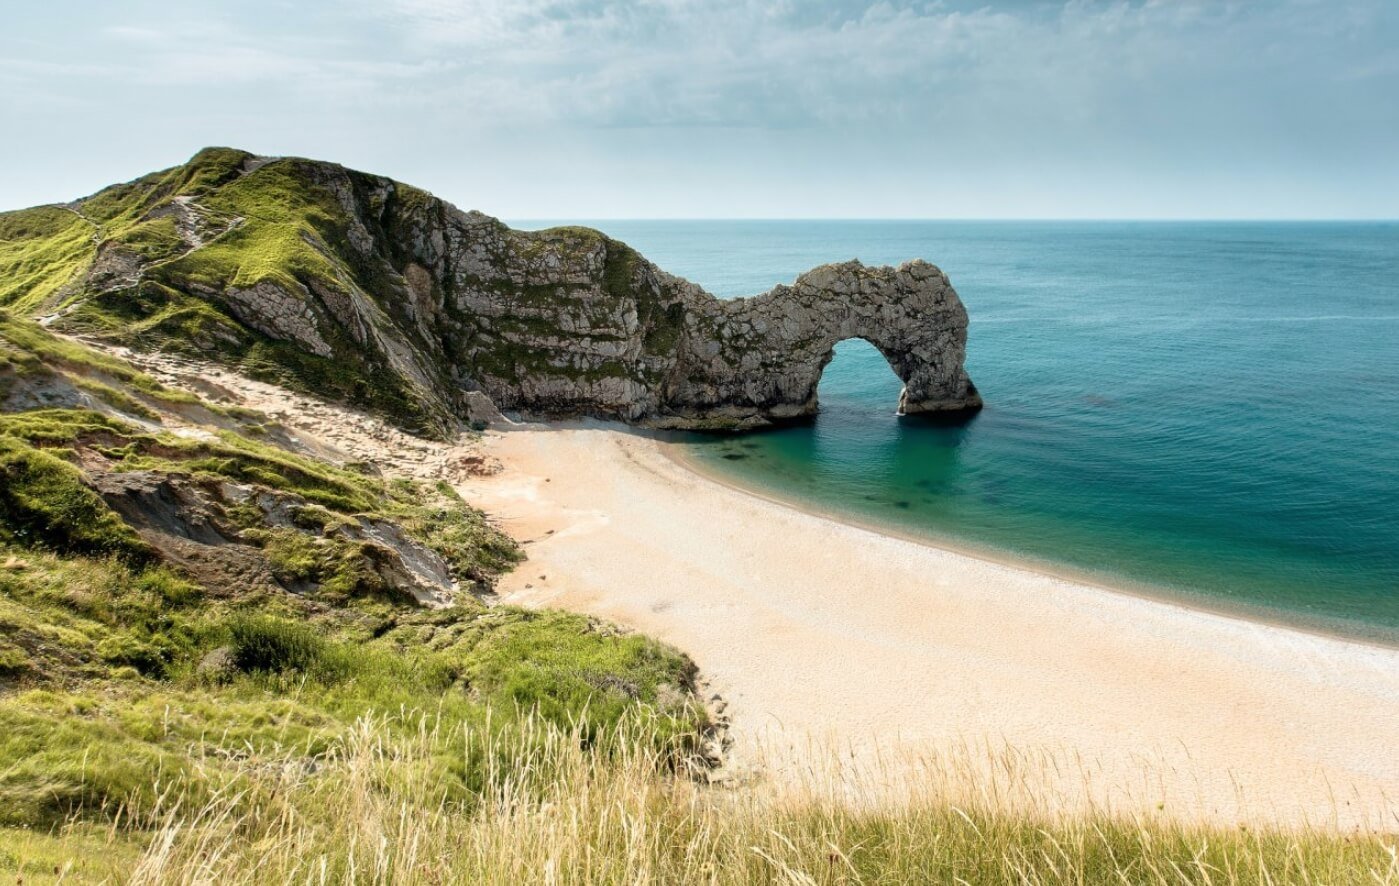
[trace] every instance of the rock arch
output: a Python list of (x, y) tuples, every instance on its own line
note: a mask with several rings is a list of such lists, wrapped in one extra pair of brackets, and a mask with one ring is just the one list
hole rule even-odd
[[(981, 399), (964, 370), (967, 311), (940, 269), (920, 259), (895, 267), (866, 267), (857, 260), (820, 266), (759, 296), (725, 300), (660, 269), (626, 245), (590, 228), (569, 227), (519, 232), (480, 212), (464, 213), (433, 198), (408, 203), (386, 198), (380, 215), (364, 223), (365, 230), (382, 230), (401, 295), (378, 301), (389, 309), (386, 318), (371, 310), (347, 326), (357, 342), (377, 338), (388, 358), (418, 391), (441, 391), (440, 402), (461, 417), (489, 419), (491, 406), (527, 417), (601, 416), (654, 427), (741, 430), (804, 419), (817, 413), (816, 387), (835, 342), (856, 336), (880, 349), (905, 387), (897, 408), (904, 414), (960, 414), (980, 409)], [(360, 328), (374, 330), (374, 336), (353, 335)]]
[(677, 361), (682, 377), (663, 389), (652, 424), (688, 427), (747, 427), (795, 420), (816, 414), (818, 384), (838, 342), (854, 338), (870, 342), (884, 357), (904, 385), (897, 407), (900, 414), (954, 414), (975, 411), (982, 400), (963, 368), (968, 315), (942, 271), (924, 261), (912, 261), (897, 267), (867, 267), (855, 261), (819, 267), (800, 276), (791, 286), (781, 286), (754, 298), (721, 301), (712, 299), (693, 305), (698, 319), (687, 324), (688, 335)]
[(626, 245), (585, 228), (565, 228), (534, 232), (515, 231), (484, 215), (449, 214), (443, 242), (463, 245), (436, 252), (433, 226), (414, 234), (422, 302), (431, 303), (442, 290), (445, 328), (423, 330), (423, 336), (444, 342), (454, 378), (466, 391), (484, 393), (502, 410), (536, 418), (595, 414), (653, 427), (710, 430), (743, 430), (802, 420), (817, 413), (817, 385), (837, 341), (862, 337), (878, 348), (905, 386), (897, 408), (903, 414), (959, 415), (980, 409), (983, 401), (964, 370), (968, 314), (946, 277), (936, 266), (918, 259), (896, 267), (868, 267), (857, 261), (820, 266), (763, 294), (747, 298), (719, 299), (695, 284), (660, 270)]

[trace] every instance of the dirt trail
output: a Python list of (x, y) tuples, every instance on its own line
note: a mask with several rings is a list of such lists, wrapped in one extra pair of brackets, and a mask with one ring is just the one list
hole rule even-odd
[[(190, 392), (221, 406), (258, 410), (277, 422), (267, 432), (304, 451), (339, 464), (357, 463), (371, 466), (388, 476), (455, 483), (500, 470), (500, 462), (484, 453), (478, 434), (465, 434), (451, 443), (417, 437), (366, 413), (251, 379), (218, 365), (159, 353), (134, 352), (124, 348), (106, 348), (169, 387)], [(192, 418), (189, 425), (197, 427), (205, 422)], [(178, 420), (180, 409), (172, 409)]]

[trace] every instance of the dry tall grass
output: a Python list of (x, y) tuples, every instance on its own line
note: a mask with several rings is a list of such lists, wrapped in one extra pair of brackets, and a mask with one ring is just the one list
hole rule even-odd
[[(217, 796), (196, 809), (184, 806), (177, 784), (165, 791), (153, 836), (130, 875), (135, 883), (473, 883), (518, 885), (524, 883), (1162, 883), (1399, 883), (1399, 858), (1393, 838), (1231, 829), (1097, 815), (1051, 819), (1005, 805), (995, 795), (944, 797), (936, 776), (909, 802), (890, 809), (822, 784), (817, 772), (810, 791), (773, 793), (756, 786), (717, 789), (673, 771), (642, 723), (632, 722), (587, 750), (574, 733), (527, 720), (517, 733), (446, 732), (425, 721), (410, 738), (394, 737), (376, 720), (361, 720), (327, 756), (312, 765), (296, 760), (248, 760), (249, 789)], [(440, 786), (423, 779), (426, 759), (483, 752), (493, 762), (474, 804), (448, 803)], [(949, 787), (962, 780), (949, 772)]]

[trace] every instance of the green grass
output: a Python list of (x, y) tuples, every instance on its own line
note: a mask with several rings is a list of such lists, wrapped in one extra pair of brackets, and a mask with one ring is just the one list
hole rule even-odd
[(163, 386), (151, 376), (132, 367), (129, 363), (92, 348), (52, 334), (36, 323), (10, 311), (0, 310), (0, 351), (20, 374), (37, 372), (60, 373), (76, 376), (79, 384), (103, 384), (95, 377), (106, 377), (134, 390), (118, 395), (130, 398), (133, 393), (171, 404), (192, 404), (200, 401), (191, 394)]
[(97, 250), (93, 242), (94, 227), (75, 213), (61, 207), (45, 206), (0, 214), (0, 307), (27, 312), (44, 305), (88, 267)]
[[(482, 583), (520, 561), (519, 547), (487, 523), (483, 515), (465, 503), (447, 485), (389, 484), (381, 479), (324, 463), (231, 431), (221, 432), (215, 440), (193, 440), (171, 434), (152, 434), (113, 417), (82, 409), (45, 409), (0, 416), (0, 436), (61, 452), (86, 447), (113, 461), (117, 470), (156, 470), (199, 478), (254, 483), (297, 496), (340, 516), (364, 515), (397, 522), (413, 537), (442, 555), (459, 579)], [(264, 537), (292, 579), (336, 572), (321, 554), (282, 533)], [(50, 466), (56, 475), (65, 466), (52, 456), (35, 450), (30, 461)], [(303, 545), (298, 552), (287, 549), (293, 543)], [(7, 444), (17, 453), (19, 442)]]
[(9, 660), (6, 675), (26, 684), (66, 684), (73, 681), (110, 677), (122, 667), (154, 677), (167, 676), (177, 664), (194, 656), (207, 630), (203, 612), (196, 605), (204, 596), (201, 589), (165, 566), (134, 567), (115, 559), (60, 555), (13, 545), (0, 545), (0, 561), (12, 564), (0, 570), (0, 657)]
[[(202, 797), (239, 781), (218, 749), (232, 740), (248, 754), (264, 755), (293, 748), (309, 764), (324, 752), (327, 731), (343, 730), (365, 715), (408, 712), (450, 724), (508, 728), (525, 710), (557, 725), (585, 724), (590, 735), (611, 727), (641, 707), (656, 712), (664, 742), (694, 747), (706, 720), (687, 694), (694, 667), (680, 654), (638, 636), (615, 633), (576, 616), (487, 607), (469, 600), (449, 609), (426, 611), (403, 603), (367, 610), (289, 594), (229, 594), (199, 587), (164, 566), (133, 566), (116, 559), (60, 555), (14, 544), (0, 547), (0, 727), (0, 824), (51, 827), (75, 815), (108, 819), (121, 807), (134, 816), (156, 800), (163, 777), (197, 778)], [(442, 758), (435, 763), (438, 784), (461, 800), (468, 797), (489, 761)]]
[[(120, 808), (136, 822), (155, 806), (168, 779), (181, 779), (191, 797), (207, 799), (246, 782), (218, 749), (236, 739), (240, 756), (295, 752), (310, 766), (324, 753), (328, 733), (380, 712), (412, 712), (463, 728), (492, 722), (503, 730), (526, 710), (560, 725), (584, 723), (596, 733), (644, 705), (666, 723), (665, 740), (698, 742), (704, 713), (685, 701), (692, 668), (684, 657), (640, 637), (616, 634), (575, 616), (486, 607), (467, 598), (454, 608), (427, 612), (366, 583), (366, 546), (323, 538), (367, 504), (384, 516), (404, 514), (407, 531), (440, 548), (461, 577), (487, 579), (519, 558), (517, 549), (453, 494), (407, 482), (387, 483), (236, 437), (210, 444), (142, 434), (120, 421), (82, 410), (34, 410), (0, 417), (0, 687), (0, 824), (52, 827), (73, 817), (110, 819)], [(295, 510), (296, 527), (248, 530), (285, 577), (323, 583), (314, 595), (251, 593), (201, 587), (153, 560), (146, 545), (84, 485), (82, 471), (58, 456), (76, 447), (96, 447), (131, 465), (247, 479), (317, 497), (324, 503)], [(465, 803), (490, 760), (442, 757), (433, 763), (433, 781)], [(204, 667), (209, 655), (223, 655), (227, 669)], [(357, 605), (357, 598), (377, 593), (373, 605)]]
[(202, 196), (221, 185), (238, 178), (244, 163), (253, 158), (248, 152), (225, 147), (209, 147), (201, 150), (185, 165), (172, 171), (169, 187), (175, 193)]
[(345, 269), (337, 247), (345, 243), (346, 213), (329, 189), (319, 185), (308, 162), (294, 159), (275, 160), (245, 176), (235, 175), (242, 158), (236, 152), (222, 154), (215, 151), (198, 154), (179, 192), (201, 194), (201, 204), (218, 217), (244, 219), (242, 224), (206, 247), (161, 267), (159, 275), (164, 281), (184, 286), (189, 282), (217, 288), (231, 287), (246, 288), (266, 279), (292, 291), (312, 282), (342, 291)]
[(380, 547), (344, 536), (338, 528), (364, 519), (397, 523), (408, 536), (441, 555), (462, 586), (487, 591), (496, 576), (521, 560), (520, 548), (445, 484), (395, 483), (306, 457), (239, 433), (224, 430), (215, 439), (193, 439), (165, 433), (150, 433), (118, 418), (83, 409), (37, 409), (0, 416), (0, 476), (8, 481), (0, 493), (0, 539), (20, 544), (43, 544), (55, 551), (96, 555), (117, 554), (130, 560), (150, 556), (144, 544), (83, 484), (81, 472), (67, 461), (83, 451), (115, 471), (151, 470), (197, 483), (237, 482), (274, 489), (286, 496), (297, 525), (265, 527), (260, 509), (228, 506), (227, 521), (242, 532), (243, 542), (261, 547), (276, 577), (286, 584), (312, 583), (320, 599), (341, 605), (355, 599), (386, 601), (397, 595), (379, 575)]
[(162, 267), (159, 279), (184, 286), (189, 282), (213, 288), (248, 288), (267, 279), (292, 292), (300, 290), (304, 279), (340, 288), (335, 264), (318, 245), (317, 222), (328, 224), (330, 220), (311, 207), (303, 207), (305, 212), (318, 212), (313, 221), (290, 207), (256, 205), (250, 210), (269, 212), (267, 216), (255, 216), (217, 242)]
[(95, 379), (78, 376), (69, 376), (74, 386), (94, 396), (99, 400), (126, 415), (158, 422), (160, 417), (157, 411), (124, 391)]
[(186, 188), (207, 178), (206, 170), (215, 162), (202, 151), (187, 166), (151, 174), (132, 182), (110, 187), (74, 204), (72, 208), (53, 205), (0, 213), (0, 307), (24, 314), (55, 307), (69, 298), (58, 299), (59, 294), (75, 289), (96, 256), (99, 243), (110, 243), (151, 259), (168, 257), (179, 245), (172, 219), (146, 219), (144, 214), (166, 198), (181, 192), (177, 183), (183, 178)]
[[(647, 639), (618, 633), (573, 616), (488, 607), (467, 594), (451, 608), (426, 611), (387, 587), (378, 569), (386, 550), (344, 533), (364, 520), (387, 521), (440, 554), (462, 586), (484, 588), (522, 558), (519, 548), (446, 485), (385, 479), (327, 463), (230, 430), (202, 440), (156, 431), (97, 409), (51, 408), (0, 414), (0, 825), (50, 830), (74, 822), (107, 822), (127, 850), (176, 784), (187, 803), (207, 803), (234, 791), (250, 812), (276, 793), (244, 770), (250, 764), (319, 768), (360, 718), (394, 714), (395, 731), (416, 729), (427, 720), (454, 730), (501, 736), (531, 718), (601, 734), (638, 710), (650, 711), (671, 747), (695, 747), (707, 720), (688, 691), (693, 669), (686, 658)], [(298, 593), (234, 581), (208, 587), (168, 563), (91, 490), (88, 472), (152, 471), (213, 495), (229, 480), (276, 492), (290, 524), (272, 524), (261, 506), (231, 498), (210, 513)], [(0, 376), (19, 386), (67, 379), (114, 410), (212, 408), (195, 397), (167, 390), (122, 362), (0, 313)], [(481, 750), (465, 754), (442, 751), (416, 769), (454, 804), (472, 805), (500, 760)], [(13, 832), (0, 836), (0, 846), (53, 847)], [(33, 858), (0, 861), (29, 871)]]
[(127, 422), (86, 409), (39, 409), (0, 416), (0, 432), (36, 445), (67, 448), (79, 447), (92, 448), (125, 470), (162, 470), (203, 477), (256, 483), (297, 495), (341, 513), (372, 513), (391, 501), (393, 490), (381, 480), (318, 461), (231, 431), (222, 431), (216, 440), (192, 439), (166, 433), (150, 433)]
[[(293, 293), (347, 293), (353, 279), (391, 315), (402, 314), (398, 289), (382, 261), (363, 261), (347, 243), (348, 214), (321, 178), (324, 166), (294, 159), (277, 159), (245, 175), (242, 170), (251, 154), (213, 147), (200, 152), (185, 165), (108, 188), (75, 204), (75, 211), (53, 206), (0, 214), (0, 306), (22, 316), (66, 306), (59, 323), (64, 328), (136, 347), (164, 347), (226, 362), (255, 377), (370, 409), (412, 430), (444, 437), (455, 425), (443, 398), (450, 388), (444, 379), (439, 389), (425, 390), (392, 368), (373, 342), (356, 341), (320, 304), (319, 295), (305, 295), (308, 305), (323, 314), (318, 326), (337, 353), (333, 360), (308, 354), (296, 343), (276, 341), (240, 322), (214, 294), (232, 287), (245, 288), (266, 281)], [(138, 283), (100, 292), (83, 290), (83, 275), (98, 252), (94, 237), (107, 248), (137, 257), (143, 264)], [(187, 251), (168, 206), (174, 197), (193, 198), (209, 229), (204, 247)]]
[[(390, 622), (395, 639), (363, 639), (375, 626), (350, 618), (313, 619), (268, 615), (277, 607), (247, 603), (230, 606), (207, 602), (173, 617), (164, 629), (189, 639), (154, 675), (101, 657), (110, 640), (132, 636), (132, 623), (122, 620), (80, 643), (60, 634), (62, 618), (48, 637), (94, 659), (86, 680), (0, 696), (0, 824), (51, 827), (73, 816), (109, 820), (119, 808), (138, 820), (150, 810), (164, 783), (178, 775), (203, 797), (242, 780), (237, 762), (221, 749), (236, 747), (241, 758), (285, 755), (306, 766), (324, 758), (330, 737), (349, 728), (361, 717), (392, 712), (459, 728), (513, 729), (523, 711), (560, 726), (579, 725), (590, 735), (600, 734), (645, 705), (666, 725), (656, 739), (675, 747), (694, 747), (704, 715), (695, 708), (656, 689), (688, 679), (687, 663), (646, 639), (609, 636), (586, 625), (512, 610), (489, 611), (473, 605), (432, 615), (401, 610)], [(440, 790), (462, 802), (470, 800), (490, 759), (441, 756), (429, 762)], [(229, 668), (215, 673), (198, 665), (213, 650), (225, 650)], [(400, 645), (403, 636), (427, 633), (439, 641), (426, 651)], [(560, 639), (582, 666), (577, 670), (561, 660)], [(620, 694), (611, 686), (635, 686), (640, 690)], [(509, 630), (509, 640), (497, 643), (495, 634)]]
[[(509, 703), (536, 709), (551, 722), (566, 722), (572, 712), (586, 709), (603, 726), (619, 721), (636, 700), (663, 709), (682, 696), (681, 690), (691, 685), (694, 667), (682, 656), (639, 635), (597, 635), (598, 627), (582, 616), (554, 612), (522, 613), (481, 636), (473, 647), (471, 658), (463, 663), (463, 674), (471, 685), (490, 687), (497, 703)], [(665, 722), (667, 738), (687, 727), (683, 719)]]
[[(76, 882), (94, 882), (102, 875), (137, 883), (191, 882), (556, 883), (871, 884), (893, 883), (1024, 884), (1394, 884), (1399, 877), (1392, 837), (1214, 826), (1096, 812), (1054, 817), (1008, 811), (989, 801), (965, 801), (944, 793), (940, 773), (928, 772), (913, 803), (889, 806), (829, 790), (830, 771), (812, 772), (807, 784), (775, 791), (762, 787), (712, 788), (669, 770), (651, 718), (639, 710), (590, 739), (576, 728), (524, 717), (504, 728), (411, 715), (368, 717), (348, 726), (318, 724), (286, 729), (284, 746), (231, 731), (220, 747), (236, 787), (212, 792), (201, 774), (178, 774), (146, 809), (145, 828), (100, 830), (80, 824), (61, 825), (52, 839), (34, 830), (0, 830), (0, 865), (59, 864), (95, 847), (110, 846), (111, 866), (73, 874)], [(476, 779), (461, 794), (440, 782), (447, 760), (473, 766)], [(302, 748), (315, 748), (317, 766), (306, 767)]]
[(437, 496), (422, 496), (415, 490), (406, 496), (402, 493), (389, 513), (408, 533), (442, 555), (457, 576), (479, 581), (511, 569), (523, 559), (518, 545), (488, 524), (445, 482), (432, 487)]
[(6, 882), (34, 886), (65, 883), (116, 883), (131, 872), (140, 859), (142, 844), (117, 828), (80, 824), (54, 829), (0, 828), (0, 878)]
[(115, 557), (135, 562), (144, 562), (152, 556), (148, 546), (85, 485), (80, 471), (61, 459), (12, 438), (0, 435), (0, 540), (27, 546), (40, 546), (63, 553)]
[(122, 245), (138, 254), (144, 261), (151, 262), (169, 259), (185, 248), (184, 242), (179, 235), (174, 217), (169, 215), (134, 225), (123, 233), (120, 239)]

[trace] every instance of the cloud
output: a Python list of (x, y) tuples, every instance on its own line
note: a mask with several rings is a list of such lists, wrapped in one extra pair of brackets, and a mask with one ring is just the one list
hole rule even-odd
[(896, 189), (920, 181), (939, 199), (948, 188), (1038, 191), (1036, 207), (1073, 201), (1098, 180), (1115, 182), (1100, 203), (1129, 188), (1174, 195), (1192, 180), (1233, 189), (1231, 207), (1285, 188), (1351, 199), (1347, 186), (1377, 205), (1394, 193), (1393, 156), (1399, 129), (1399, 5), (1389, 0), (1021, 0), (350, 0), (336, 4), (221, 0), (174, 6), (153, 0), (117, 5), (92, 3), (82, 18), (34, 5), (0, 39), (0, 112), (22, 120), (35, 157), (45, 132), (81, 145), (84, 124), (134, 139), (212, 139), (309, 152), (352, 148), (369, 161), (439, 151), (441, 168), (454, 168), (468, 145), (473, 161), (559, 171), (560, 182), (538, 181), (540, 192), (564, 193), (582, 176), (606, 177), (619, 154), (666, 186), (673, 172), (799, 194), (811, 175)]
[[(1325, 120), (1342, 88), (1351, 107), (1374, 102), (1383, 117), (1399, 61), (1393, 16), (1379, 0), (1339, 4), (1288, 0), (1262, 5), (1186, 0), (1072, 0), (1062, 3), (1019, 3), (804, 0), (360, 0), (354, 15), (309, 5), (287, 21), (287, 6), (263, 0), (244, 12), (228, 3), (146, 19), (133, 15), (97, 28), (93, 54), (108, 80), (146, 90), (181, 87), (227, 92), (276, 86), (284, 99), (329, 102), (339, 107), (432, 106), (471, 118), (477, 127), (691, 128), (826, 129), (841, 127), (941, 132), (957, 127), (988, 143), (1012, 136), (1058, 139), (1078, 128), (1135, 139), (1171, 128), (1198, 125), (1203, 112), (1225, 129), (1257, 127), (1256, 106), (1286, 101)], [(58, 76), (91, 81), (92, 70), (70, 63)], [(0, 76), (21, 77), (12, 66)]]
[(1362, 31), (1379, 16), (1377, 3), (1359, 3), (1342, 16), (1328, 6), (1297, 0), (1261, 7), (1215, 2), (1103, 2), (955, 7), (942, 3), (757, 3), (746, 0), (652, 0), (635, 4), (590, 0), (394, 0), (371, 10), (411, 53), (461, 59), (460, 77), (432, 88), (499, 121), (514, 124), (565, 123), (606, 127), (766, 127), (878, 125), (934, 129), (938, 120), (965, 126), (1001, 117), (1031, 126), (1109, 123), (1117, 117), (1155, 127), (1147, 111), (1166, 112), (1177, 125), (1189, 123), (1191, 101), (1220, 106), (1308, 78), (1383, 77), (1387, 67), (1355, 62), (1385, 50)]

